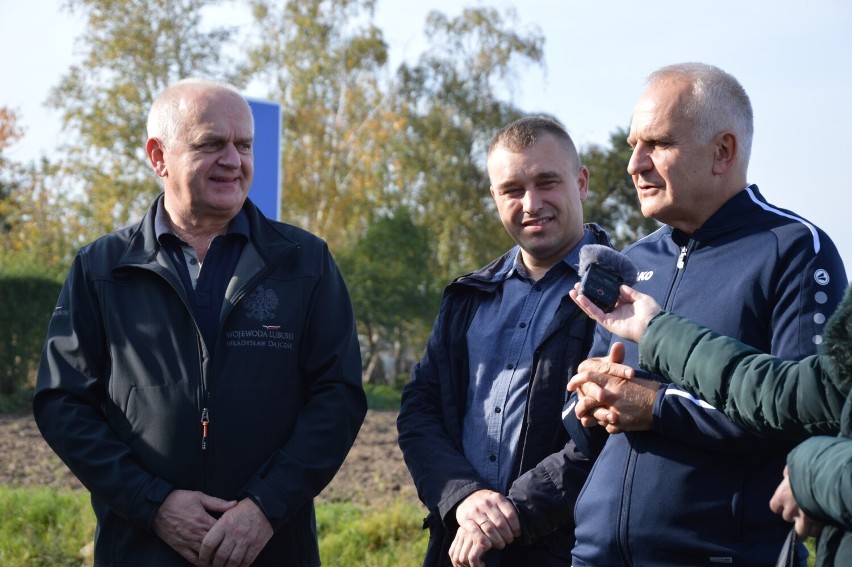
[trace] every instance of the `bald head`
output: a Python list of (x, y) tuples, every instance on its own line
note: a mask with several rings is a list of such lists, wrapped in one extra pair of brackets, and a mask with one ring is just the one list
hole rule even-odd
[(247, 102), (241, 93), (233, 86), (227, 83), (197, 78), (188, 78), (180, 81), (168, 87), (157, 96), (149, 112), (147, 124), (147, 130), (148, 138), (158, 138), (164, 146), (171, 146), (177, 138), (184, 124), (193, 122), (193, 113), (197, 107), (193, 102), (207, 97), (227, 97), (238, 101), (249, 110), (248, 116), (252, 116), (251, 131), (254, 132), (254, 121)]

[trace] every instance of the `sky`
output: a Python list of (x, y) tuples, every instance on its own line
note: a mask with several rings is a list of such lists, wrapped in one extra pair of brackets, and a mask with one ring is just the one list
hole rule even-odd
[[(512, 102), (529, 113), (547, 112), (564, 123), (580, 148), (591, 144), (606, 145), (615, 128), (628, 128), (633, 106), (643, 89), (644, 78), (655, 69), (671, 63), (698, 61), (715, 65), (736, 76), (750, 95), (755, 114), (755, 131), (749, 178), (772, 204), (789, 209), (825, 230), (841, 252), (848, 274), (852, 274), (852, 191), (845, 155), (845, 144), (852, 131), (852, 2), (845, 0), (721, 0), (705, 3), (674, 0), (377, 0), (375, 19), (391, 49), (391, 69), (404, 60), (414, 61), (425, 45), (423, 26), (427, 12), (435, 9), (453, 17), (465, 7), (492, 6), (502, 10), (515, 8), (520, 30), (538, 29), (544, 36), (545, 70), (524, 64), (511, 90)], [(77, 59), (73, 42), (82, 31), (82, 20), (59, 9), (60, 0), (0, 0), (0, 104), (17, 110), (27, 135), (6, 153), (10, 158), (25, 162), (50, 153), (62, 136), (58, 114), (43, 106), (49, 91)], [(248, 8), (232, 9), (221, 16), (237, 24), (249, 22)], [(246, 95), (262, 98), (266, 93), (256, 87)]]

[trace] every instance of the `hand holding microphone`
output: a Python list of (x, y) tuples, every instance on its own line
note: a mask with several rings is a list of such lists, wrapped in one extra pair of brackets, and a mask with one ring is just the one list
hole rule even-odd
[(615, 335), (635, 342), (639, 341), (649, 322), (662, 309), (653, 298), (629, 287), (636, 281), (637, 269), (629, 258), (608, 247), (600, 245), (586, 245), (581, 248), (580, 253), (579, 273), (583, 279), (569, 293), (575, 302), (586, 314)]

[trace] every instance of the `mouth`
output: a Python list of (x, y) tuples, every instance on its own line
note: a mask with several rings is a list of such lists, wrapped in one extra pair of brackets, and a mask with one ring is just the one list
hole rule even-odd
[(639, 179), (635, 181), (635, 186), (637, 190), (642, 191), (646, 191), (644, 192), (655, 190), (661, 188), (661, 185)]
[(239, 176), (211, 176), (209, 179), (214, 182), (219, 183), (234, 183), (239, 181)]
[(544, 226), (550, 223), (553, 219), (550, 217), (541, 217), (537, 218), (526, 220), (521, 223), (523, 227), (536, 229), (535, 228)]

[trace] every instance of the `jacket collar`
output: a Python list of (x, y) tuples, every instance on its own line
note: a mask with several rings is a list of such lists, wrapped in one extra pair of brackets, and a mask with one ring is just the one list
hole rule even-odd
[[(255, 246), (258, 254), (266, 264), (272, 263), (299, 245), (287, 233), (287, 225), (269, 220), (263, 214), (250, 200), (246, 199), (242, 211), (248, 221), (250, 240)], [(126, 247), (116, 267), (139, 265), (162, 264), (156, 260), (160, 245), (157, 239), (156, 220), (156, 212), (162, 197), (162, 192), (152, 203), (141, 222), (131, 229), (131, 233)]]
[[(450, 285), (467, 285), (485, 291), (493, 291), (514, 267), (514, 262), (520, 248), (516, 246), (484, 267), (474, 272), (456, 278)], [(591, 239), (598, 244), (611, 246), (609, 237), (602, 227), (594, 223), (584, 223), (585, 230), (584, 241), (591, 233)], [(576, 260), (570, 257), (566, 259), (576, 271), (578, 267)]]
[(668, 228), (675, 242), (686, 242), (692, 239), (700, 242), (714, 239), (721, 235), (728, 233), (752, 222), (754, 209), (760, 203), (769, 205), (755, 184), (750, 184), (737, 193), (726, 202), (699, 228), (690, 237), (678, 229)]

